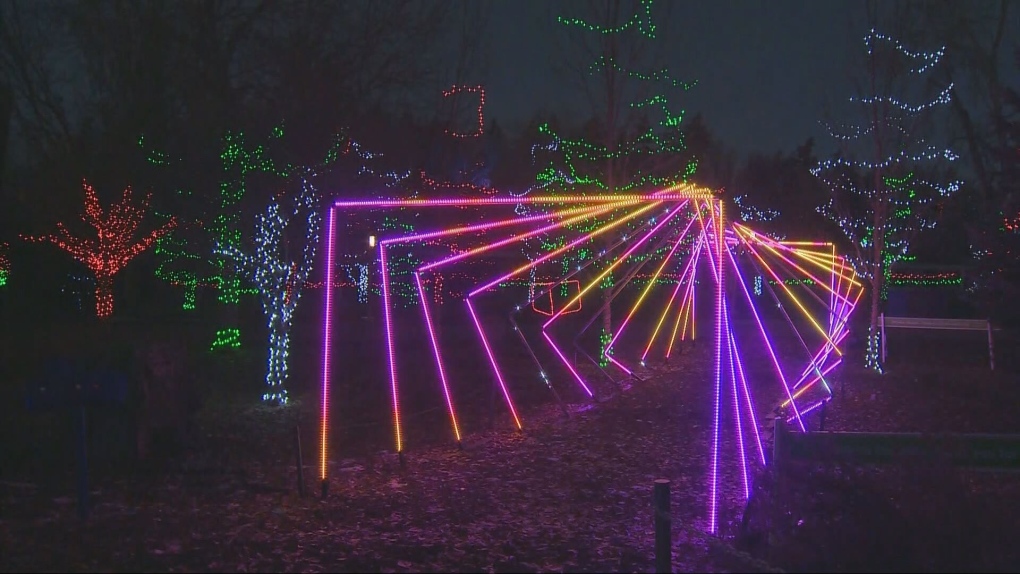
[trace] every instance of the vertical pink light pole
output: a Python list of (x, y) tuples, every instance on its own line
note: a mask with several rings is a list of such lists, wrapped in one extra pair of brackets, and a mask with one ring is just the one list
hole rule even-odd
[(329, 421), (329, 392), (331, 349), (331, 328), (333, 300), (334, 238), (336, 211), (336, 207), (330, 207), (327, 220), (325, 280), (324, 287), (326, 291), (325, 298), (323, 348), (321, 421), (320, 436), (320, 477), (323, 496), (328, 491), (327, 472), (328, 459), (327, 452)]
[(403, 439), (401, 429), (396, 362), (392, 327), (390, 298), (388, 280), (388, 269), (385, 242), (379, 242), (380, 270), (382, 278), (382, 288), (384, 312), (384, 328), (386, 337), (387, 353), (387, 361), (391, 385), (392, 400), (394, 416), (394, 425), (397, 454), (403, 454)]

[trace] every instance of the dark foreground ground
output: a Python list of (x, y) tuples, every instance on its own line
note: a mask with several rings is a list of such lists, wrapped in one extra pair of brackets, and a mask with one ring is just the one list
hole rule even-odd
[[(7, 571), (646, 571), (653, 570), (652, 482), (659, 477), (672, 480), (673, 562), (676, 571), (741, 572), (781, 568), (792, 571), (1015, 571), (1020, 564), (1013, 536), (1019, 526), (1012, 510), (1020, 504), (1020, 481), (1013, 475), (970, 475), (947, 469), (890, 468), (880, 469), (816, 468), (797, 470), (787, 490), (775, 490), (767, 474), (758, 472), (753, 503), (745, 515), (743, 493), (731, 460), (724, 457), (719, 537), (705, 536), (711, 407), (709, 348), (693, 348), (667, 372), (631, 387), (596, 406), (572, 404), (569, 419), (552, 406), (534, 407), (525, 413), (526, 433), (517, 435), (504, 426), (467, 436), (463, 451), (441, 442), (409, 451), (404, 468), (389, 452), (337, 455), (330, 467), (330, 495), (322, 500), (317, 489), (316, 397), (300, 397), (284, 410), (254, 405), (249, 394), (218, 393), (209, 398), (199, 417), (198, 440), (182, 455), (124, 473), (97, 467), (92, 477), (94, 512), (85, 524), (74, 516), (73, 458), (46, 475), (4, 472), (0, 490), (0, 570)], [(872, 377), (852, 368), (844, 371), (845, 397), (839, 390), (827, 414), (827, 428), (835, 430), (1020, 432), (1020, 384), (1012, 368), (1002, 367), (993, 375), (982, 366), (980, 344), (963, 365), (922, 360), (933, 347), (918, 344), (919, 355), (900, 354), (886, 377)], [(307, 495), (298, 497), (293, 428), (299, 422), (303, 429)], [(955, 341), (931, 342), (955, 350)]]

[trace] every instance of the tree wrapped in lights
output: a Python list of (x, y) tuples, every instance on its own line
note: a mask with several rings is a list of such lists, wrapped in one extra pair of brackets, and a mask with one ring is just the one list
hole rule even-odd
[(9, 243), (0, 243), (0, 288), (6, 285), (8, 281), (10, 270), (10, 261), (7, 254), (9, 247)]
[[(550, 190), (597, 189), (611, 193), (625, 193), (637, 190), (666, 187), (687, 181), (694, 173), (697, 163), (686, 151), (680, 125), (684, 112), (671, 109), (668, 97), (670, 92), (690, 90), (695, 84), (672, 78), (668, 70), (657, 66), (654, 44), (659, 37), (653, 15), (653, 0), (642, 0), (630, 9), (620, 0), (612, 0), (602, 3), (591, 3), (593, 13), (589, 19), (561, 16), (556, 19), (572, 34), (571, 43), (588, 58), (595, 54), (594, 61), (586, 60), (579, 66), (585, 89), (592, 97), (593, 121), (589, 123), (586, 138), (570, 139), (555, 131), (546, 123), (538, 129), (551, 142), (543, 148), (554, 153), (537, 174), (538, 182)], [(607, 343), (612, 329), (612, 316), (608, 304), (602, 318), (602, 340)], [(613, 275), (609, 274), (601, 288), (604, 300), (611, 298), (615, 287)]]
[[(942, 106), (950, 103), (953, 86), (949, 85), (933, 96), (924, 94), (930, 84), (918, 78), (931, 72), (943, 57), (943, 49), (928, 53), (913, 51), (895, 39), (872, 30), (863, 38), (866, 49), (866, 90), (848, 100), (859, 107), (863, 122), (856, 125), (827, 126), (830, 135), (837, 140), (841, 150), (835, 158), (817, 163), (810, 171), (828, 187), (830, 197), (818, 210), (837, 223), (854, 250), (850, 258), (858, 274), (867, 280), (871, 289), (871, 303), (866, 366), (880, 371), (878, 321), (881, 303), (892, 265), (907, 256), (911, 244), (919, 232), (936, 224), (943, 200), (960, 189), (960, 181), (941, 182), (924, 174), (937, 174), (940, 162), (957, 160), (954, 151), (929, 144), (923, 132), (932, 127), (933, 114)], [(922, 103), (911, 103), (893, 95), (893, 90), (910, 93)]]
[[(288, 200), (283, 194), (273, 197), (264, 213), (257, 216), (253, 253), (242, 252), (235, 243), (218, 243), (215, 251), (235, 262), (240, 271), (245, 271), (257, 288), (269, 330), (266, 382), (268, 388), (262, 399), (284, 405), (287, 400), (288, 357), (292, 319), (303, 288), (310, 275), (318, 243), (321, 220), (318, 195), (310, 180), (313, 175), (306, 173), (300, 177), (301, 190), (297, 197)], [(298, 258), (291, 255), (299, 252)]]
[(176, 220), (172, 218), (139, 240), (133, 239), (143, 218), (149, 211), (151, 195), (147, 195), (141, 202), (133, 204), (130, 186), (124, 190), (121, 201), (110, 206), (109, 210), (104, 212), (93, 187), (83, 180), (85, 211), (81, 218), (96, 230), (97, 237), (93, 238), (73, 235), (62, 222), (57, 224), (58, 234), (24, 238), (29, 241), (50, 242), (69, 253), (93, 272), (96, 282), (96, 313), (99, 318), (106, 318), (113, 313), (113, 278), (133, 258), (148, 249), (159, 239), (171, 231), (176, 225)]
[[(179, 174), (193, 174), (196, 169), (187, 167), (183, 160), (151, 146), (144, 135), (137, 140), (137, 147), (151, 183), (162, 186), (165, 193), (161, 194), (165, 209), (173, 214), (178, 223), (174, 230), (157, 240), (153, 250), (157, 264), (154, 272), (157, 278), (174, 286), (184, 288), (182, 310), (189, 311), (196, 309), (197, 287), (210, 283), (214, 275), (212, 248), (209, 235), (204, 228), (204, 219), (209, 213), (209, 204), (193, 194)], [(158, 211), (153, 214), (168, 220), (172, 215)]]

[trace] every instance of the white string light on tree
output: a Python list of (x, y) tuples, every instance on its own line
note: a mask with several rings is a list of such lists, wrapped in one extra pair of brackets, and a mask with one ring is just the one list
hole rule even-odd
[[(244, 253), (234, 245), (217, 244), (217, 252), (234, 260), (240, 268), (248, 273), (257, 289), (269, 329), (268, 354), (266, 381), (268, 388), (262, 399), (284, 405), (288, 397), (286, 387), (288, 368), (291, 324), (303, 287), (308, 280), (312, 270), (321, 223), (318, 194), (309, 179), (313, 176), (307, 173), (300, 177), (301, 191), (297, 197), (289, 200), (285, 197), (274, 196), (263, 214), (257, 216), (253, 253)], [(292, 224), (301, 225), (299, 229), (291, 229)], [(299, 251), (300, 255), (295, 259), (291, 254)], [(291, 241), (302, 243), (292, 246)]]
[[(940, 89), (933, 98), (922, 93), (930, 87), (931, 81), (914, 77), (933, 70), (944, 54), (944, 49), (926, 53), (908, 49), (901, 42), (871, 29), (864, 39), (869, 77), (863, 85), (870, 85), (872, 92), (848, 98), (862, 113), (863, 121), (856, 125), (826, 126), (829, 134), (840, 144), (840, 154), (819, 163), (809, 171), (829, 187), (829, 199), (817, 210), (837, 224), (855, 249), (849, 259), (857, 273), (869, 281), (873, 293), (865, 363), (880, 372), (878, 318), (892, 266), (907, 257), (911, 245), (919, 231), (934, 227), (940, 214), (942, 201), (960, 189), (962, 182), (956, 180), (946, 183), (936, 182), (942, 161), (954, 162), (959, 156), (951, 150), (929, 143), (921, 132), (935, 125), (931, 114), (952, 101), (953, 84)], [(923, 103), (917, 104), (890, 93), (879, 93), (874, 85), (900, 85), (903, 92), (914, 87), (913, 97)]]

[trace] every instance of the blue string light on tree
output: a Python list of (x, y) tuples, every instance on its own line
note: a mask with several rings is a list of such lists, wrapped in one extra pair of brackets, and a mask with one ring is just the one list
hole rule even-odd
[[(863, 121), (857, 125), (825, 126), (840, 146), (839, 154), (814, 166), (810, 172), (828, 186), (829, 198), (818, 210), (836, 223), (855, 249), (848, 258), (858, 274), (871, 284), (872, 304), (865, 362), (868, 367), (880, 371), (878, 318), (893, 265), (907, 257), (912, 242), (920, 231), (934, 227), (940, 214), (942, 202), (960, 189), (962, 182), (955, 180), (944, 183), (936, 181), (941, 162), (958, 160), (956, 152), (927, 142), (918, 128), (933, 123), (932, 114), (952, 101), (953, 87), (951, 83), (938, 91), (934, 97), (925, 97), (923, 92), (930, 88), (931, 82), (916, 76), (935, 70), (944, 53), (944, 49), (926, 53), (908, 49), (902, 43), (872, 29), (864, 38), (870, 79), (863, 84), (872, 86), (872, 92), (848, 98), (863, 112)], [(899, 84), (904, 92), (913, 87), (912, 97), (922, 103), (916, 104), (889, 93), (878, 93), (873, 86)]]
[[(299, 298), (312, 270), (321, 222), (321, 217), (318, 194), (310, 181), (311, 173), (300, 176), (301, 190), (299, 195), (292, 199), (274, 196), (265, 211), (256, 218), (255, 248), (253, 253), (244, 253), (234, 244), (217, 244), (217, 252), (235, 261), (239, 268), (247, 272), (257, 289), (269, 329), (268, 355), (266, 381), (268, 388), (262, 399), (283, 405), (287, 402), (287, 384), (291, 323)], [(301, 253), (298, 258), (289, 257), (288, 253)], [(291, 225), (300, 226), (295, 230)]]

